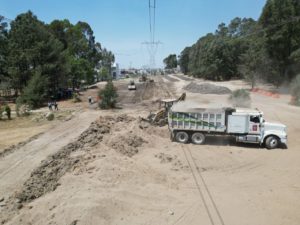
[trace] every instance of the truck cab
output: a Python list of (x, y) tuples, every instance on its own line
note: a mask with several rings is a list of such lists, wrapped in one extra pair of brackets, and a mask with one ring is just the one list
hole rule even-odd
[(228, 116), (227, 133), (236, 135), (236, 142), (255, 143), (264, 144), (268, 149), (272, 149), (276, 148), (281, 144), (287, 144), (287, 130), (285, 125), (278, 123), (274, 123), (266, 122), (261, 111), (257, 110), (241, 109), (237, 109)]

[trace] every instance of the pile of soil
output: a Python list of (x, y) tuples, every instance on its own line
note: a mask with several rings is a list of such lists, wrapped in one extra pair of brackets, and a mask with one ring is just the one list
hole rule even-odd
[(232, 92), (229, 88), (221, 86), (214, 85), (209, 83), (198, 84), (191, 82), (191, 83), (184, 87), (184, 90), (194, 93), (209, 94), (216, 94), (220, 95), (225, 94), (231, 94)]
[(117, 136), (112, 139), (110, 143), (110, 146), (118, 152), (129, 157), (131, 157), (138, 153), (139, 152), (138, 147), (141, 147), (143, 143), (148, 143), (141, 137), (133, 134), (129, 134), (127, 135)]
[(102, 141), (104, 135), (110, 132), (110, 127), (106, 124), (97, 121), (92, 123), (89, 128), (82, 133), (77, 140), (67, 145), (60, 150), (56, 153), (46, 158), (46, 160), (42, 161), (41, 165), (32, 172), (30, 178), (24, 183), (21, 191), (16, 196), (20, 203), (25, 202), (29, 202), (43, 195), (48, 192), (55, 190), (59, 184), (58, 182), (61, 177), (77, 163), (80, 161), (80, 158), (73, 158), (70, 156), (72, 152), (94, 146)]

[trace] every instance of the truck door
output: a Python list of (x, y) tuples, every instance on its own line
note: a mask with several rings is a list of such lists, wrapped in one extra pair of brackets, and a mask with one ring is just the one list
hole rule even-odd
[(261, 128), (260, 123), (260, 119), (259, 115), (250, 115), (249, 130), (249, 134), (260, 134)]

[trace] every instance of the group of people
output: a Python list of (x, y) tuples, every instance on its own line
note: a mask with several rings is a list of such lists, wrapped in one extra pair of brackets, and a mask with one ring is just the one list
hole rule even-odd
[(58, 105), (56, 101), (52, 101), (51, 103), (49, 100), (48, 105), (49, 110), (52, 110), (50, 111), (54, 110), (58, 110)]

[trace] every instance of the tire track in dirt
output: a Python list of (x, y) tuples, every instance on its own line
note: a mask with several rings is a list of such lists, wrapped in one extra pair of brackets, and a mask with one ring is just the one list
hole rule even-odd
[(181, 147), (188, 165), (189, 165), (190, 169), (192, 175), (198, 191), (202, 202), (208, 217), (211, 225), (225, 225), (223, 218), (221, 215), (216, 203), (206, 183), (204, 178), (201, 173), (197, 164), (194, 157), (193, 156), (191, 151), (187, 145), (183, 146), (183, 144)]

